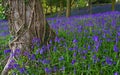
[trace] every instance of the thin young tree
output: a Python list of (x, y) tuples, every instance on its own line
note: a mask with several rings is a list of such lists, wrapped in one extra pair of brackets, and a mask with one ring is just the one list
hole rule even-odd
[(92, 0), (90, 0), (88, 1), (89, 13), (92, 14)]
[(9, 9), (8, 16), (9, 26), (9, 30), (11, 35), (15, 37), (13, 39), (9, 44), (9, 46), (11, 50), (11, 53), (7, 62), (3, 70), (1, 75), (8, 75), (8, 72), (12, 69), (8, 67), (10, 66), (8, 65), (13, 64), (10, 62), (16, 58), (16, 59), (18, 58), (13, 55), (18, 48), (20, 50), (20, 54), (21, 56), (24, 51), (29, 51), (32, 49), (30, 48), (32, 44), (31, 40), (34, 38), (39, 38), (40, 40), (41, 45), (46, 44), (47, 44), (47, 43), (50, 39), (54, 39), (55, 35), (55, 34), (48, 24), (43, 13), (43, 10), (41, 0), (6, 0), (4, 1), (8, 1), (3, 3), (8, 3)]
[(115, 6), (116, 0), (112, 0), (112, 11), (116, 10), (115, 9)]
[(66, 13), (66, 17), (70, 17), (71, 11), (71, 0), (67, 0), (67, 4)]

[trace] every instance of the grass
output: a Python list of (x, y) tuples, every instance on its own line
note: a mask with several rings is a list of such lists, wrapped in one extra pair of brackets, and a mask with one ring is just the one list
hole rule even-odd
[[(91, 15), (79, 16), (75, 16), (68, 18), (63, 17), (61, 18), (49, 18), (48, 21), (52, 28), (55, 30), (59, 37), (56, 37), (55, 42), (50, 41), (49, 45), (41, 47), (39, 47), (39, 42), (37, 38), (33, 42), (34, 46), (32, 48), (32, 53), (24, 52), (23, 56), (19, 56), (19, 59), (16, 58), (13, 62), (14, 64), (10, 66), (14, 68), (14, 69), (10, 71), (11, 74), (26, 75), (75, 75), (102, 75), (100, 74), (107, 75), (116, 75), (120, 74), (120, 53), (119, 55), (120, 49), (120, 30), (119, 32), (120, 26), (120, 21), (119, 23), (120, 17), (120, 12), (108, 12), (104, 13)], [(2, 60), (6, 58), (9, 54), (10, 53), (5, 53), (6, 49), (8, 49), (9, 48), (5, 46), (5, 48), (1, 48), (0, 53), (1, 53), (0, 58), (1, 56), (0, 60)], [(1, 36), (0, 43), (1, 45), (5, 44), (6, 46), (11, 37), (9, 36), (3, 36), (7, 38), (3, 38)], [(0, 70), (1, 72), (4, 66), (4, 65), (0, 65)], [(4, 64), (2, 63), (0, 63), (0, 64)], [(7, 40), (2, 40), (5, 39)], [(19, 54), (19, 49), (18, 52)]]

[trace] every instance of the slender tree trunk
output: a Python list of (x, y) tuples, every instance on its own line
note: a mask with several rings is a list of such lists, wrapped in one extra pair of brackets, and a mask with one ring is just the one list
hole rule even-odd
[(115, 9), (115, 6), (116, 0), (112, 0), (112, 11), (116, 10)]
[(89, 0), (88, 5), (89, 9), (89, 13), (92, 14), (92, 2), (91, 1), (93, 0)]
[(71, 13), (71, 0), (67, 0), (67, 4), (66, 13), (66, 17), (69, 17)]
[(28, 51), (29, 51), (32, 49), (30, 48), (32, 44), (31, 40), (35, 37), (40, 39), (41, 46), (43, 44), (47, 44), (47, 43), (50, 39), (54, 39), (55, 35), (55, 34), (49, 26), (45, 19), (45, 17), (43, 13), (43, 10), (42, 5), (40, 1), (41, 0), (27, 0), (27, 2), (24, 1), (26, 0), (8, 0), (9, 5), (10, 9), (8, 20), (9, 20), (9, 25), (10, 33), (13, 37), (14, 35), (14, 40), (12, 40), (9, 44), (10, 48), (12, 51), (9, 58), (7, 63), (4, 68), (1, 75), (8, 75), (9, 70), (10, 70), (12, 69), (8, 66), (13, 64), (11, 63), (14, 59), (15, 57), (17, 60), (17, 57), (13, 55), (17, 49), (20, 49), (20, 54), (21, 56), (23, 52), (27, 50)]
[(55, 12), (57, 13), (58, 10), (58, 6), (56, 4)]
[(59, 7), (60, 5), (60, 11), (58, 13), (58, 17), (61, 16), (63, 9), (62, 11), (63, 7), (63, 1), (61, 0), (60, 3)]
[(52, 1), (50, 0), (50, 13), (53, 13), (52, 8)]

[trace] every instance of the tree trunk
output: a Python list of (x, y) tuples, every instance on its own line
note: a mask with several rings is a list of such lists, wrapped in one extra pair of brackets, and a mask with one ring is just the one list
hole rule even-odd
[(52, 4), (52, 0), (50, 0), (50, 6), (49, 4), (50, 8), (50, 12), (52, 15), (53, 12), (52, 8), (53, 10)]
[(60, 3), (59, 7), (60, 5), (60, 11), (58, 13), (58, 17), (62, 15), (63, 7), (63, 1), (61, 0)]
[(112, 0), (112, 11), (116, 10), (115, 9), (115, 4), (116, 0)]
[(67, 4), (66, 13), (66, 17), (69, 17), (71, 13), (71, 0), (67, 0)]
[(50, 27), (47, 22), (43, 13), (43, 10), (42, 5), (40, 1), (41, 0), (26, 0), (28, 1), (24, 0), (8, 0), (10, 11), (8, 15), (9, 26), (10, 32), (11, 35), (15, 37), (14, 38), (9, 44), (11, 51), (12, 51), (9, 58), (7, 63), (4, 68), (2, 72), (2, 75), (8, 75), (9, 70), (11, 70), (11, 68), (9, 68), (9, 65), (11, 65), (11, 63), (14, 59), (15, 57), (17, 60), (17, 57), (13, 55), (18, 48), (20, 51), (20, 55), (22, 55), (22, 54), (25, 50), (30, 51), (31, 49), (32, 41), (30, 41), (34, 38), (39, 38), (40, 40), (41, 45), (46, 44), (47, 44), (50, 39), (54, 39), (55, 38), (55, 34)]
[(89, 9), (89, 13), (92, 14), (92, 4), (91, 0), (89, 0), (88, 5)]

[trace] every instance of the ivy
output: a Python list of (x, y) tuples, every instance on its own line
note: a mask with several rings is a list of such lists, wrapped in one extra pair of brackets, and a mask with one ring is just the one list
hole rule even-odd
[(29, 0), (24, 0), (25, 4), (28, 4)]

